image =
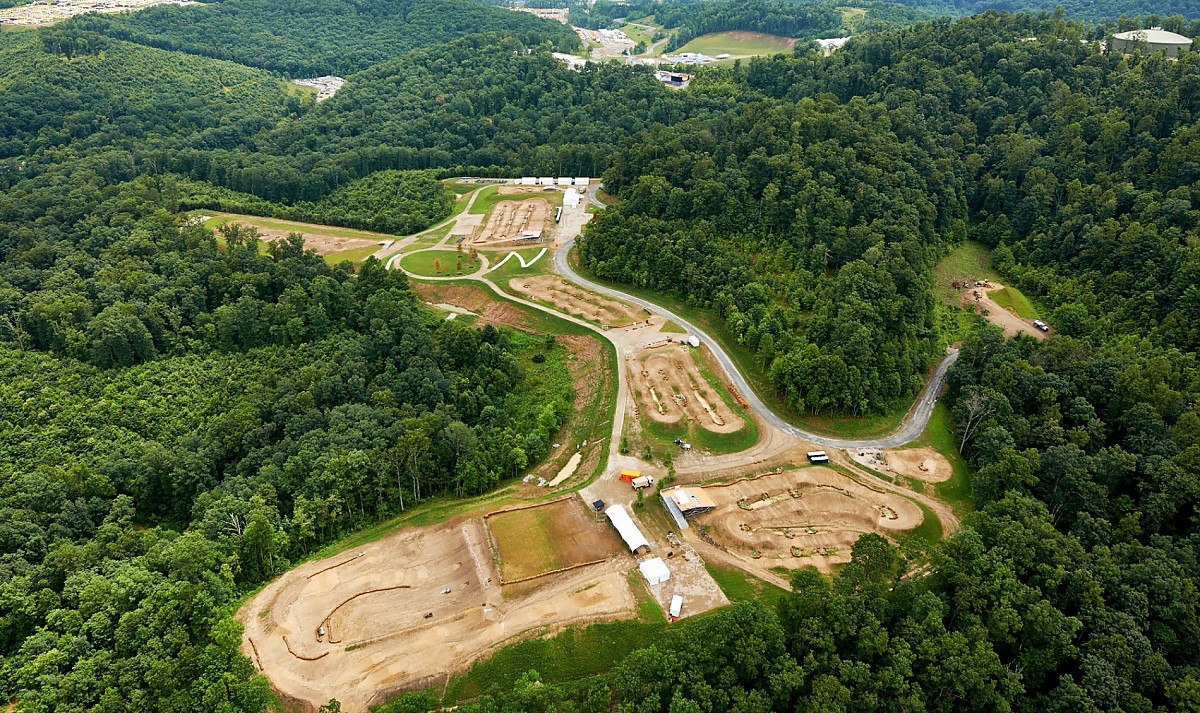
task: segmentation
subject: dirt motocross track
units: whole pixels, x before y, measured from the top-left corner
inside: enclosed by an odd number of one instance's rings
[[[704,492],[713,498],[717,510],[696,518],[696,523],[706,527],[709,541],[729,553],[757,562],[762,568],[814,566],[828,573],[833,565],[849,561],[852,546],[860,535],[871,531],[891,537],[915,528],[924,520],[919,505],[894,493],[877,491],[828,468],[808,467],[737,481],[728,485],[704,487]]]
[[[487,217],[480,231],[472,241],[474,243],[488,243],[510,241],[522,235],[540,235],[551,220],[552,210],[549,203],[545,199],[535,198],[521,201],[504,200],[496,203]]]
[[[396,689],[430,681],[459,669],[514,637],[563,625],[631,615],[636,605],[624,573],[630,566],[628,556],[525,583],[520,593],[502,592],[482,521],[475,519],[422,528],[407,528],[366,546],[303,565],[277,579],[244,605],[238,616],[245,627],[242,648],[281,695],[312,711],[335,696],[346,711],[363,711]]]
[[[515,277],[508,284],[514,291],[535,301],[547,302],[557,310],[610,327],[622,327],[647,318],[648,314],[645,310],[625,305],[605,297],[583,290],[554,274],[529,277]]]
[[[688,347],[673,344],[643,351],[627,362],[630,372],[630,387],[636,396],[638,409],[656,422],[671,425],[686,417],[705,429],[715,433],[734,433],[744,426],[743,419],[731,410],[719,394],[715,393],[699,371]]]

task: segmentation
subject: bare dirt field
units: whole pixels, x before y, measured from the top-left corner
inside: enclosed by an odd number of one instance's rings
[[[929,447],[886,451],[885,456],[887,465],[896,472],[915,480],[934,483],[950,480],[953,475],[953,470],[948,460],[941,454]]]
[[[414,280],[409,285],[423,300],[433,304],[451,305],[479,315],[485,321],[529,332],[535,332],[533,320],[519,307],[512,303],[495,299],[487,288],[481,285],[465,284],[452,285],[418,281]]]
[[[518,201],[507,200],[496,203],[488,215],[480,231],[471,241],[475,243],[488,243],[510,241],[522,235],[533,234],[541,234],[548,222],[552,222],[552,211],[549,203],[545,199],[535,198]]]
[[[399,531],[372,544],[319,561],[307,563],[276,580],[245,604],[238,615],[245,627],[243,649],[282,696],[311,711],[336,695],[345,711],[364,711],[388,692],[426,682],[462,668],[489,651],[519,636],[571,624],[632,615],[636,605],[625,575],[630,563],[626,557],[525,583],[519,592],[501,591],[482,520],[474,519]]]
[[[637,402],[637,408],[656,422],[671,425],[686,417],[708,431],[716,433],[733,433],[745,426],[742,418],[733,412],[719,395],[715,393],[700,373],[687,346],[671,345],[643,350],[626,362],[630,372],[630,387]]]
[[[358,237],[350,237],[329,232],[331,230],[337,231],[341,229],[313,224],[299,223],[282,228],[271,225],[278,225],[278,221],[267,219],[256,221],[251,218],[239,217],[238,219],[229,221],[251,226],[256,228],[262,240],[266,242],[274,242],[285,239],[289,235],[296,232],[303,233],[305,247],[314,250],[321,256],[379,244],[384,241],[394,240],[394,236],[378,233],[378,239]]]
[[[1040,330],[1033,325],[1031,320],[1024,319],[1001,306],[988,296],[988,289],[996,290],[1003,289],[1003,285],[992,283],[989,288],[973,288],[963,291],[962,306],[969,310],[973,308],[981,313],[986,312],[984,318],[1003,330],[1005,337],[1013,337],[1020,333],[1024,333],[1039,339],[1044,339],[1050,334]],[[974,298],[975,292],[980,295],[979,299]]]
[[[499,511],[485,516],[491,543],[498,557],[502,582],[507,583],[540,576],[556,571],[605,560],[621,552],[621,543],[614,528],[596,520],[586,509],[582,501],[575,494],[544,504]]]
[[[535,301],[548,303],[559,311],[599,323],[611,328],[628,326],[638,321],[643,321],[650,315],[645,310],[624,304],[582,289],[556,275],[542,275],[529,277],[517,277],[510,280],[509,285],[516,292]]]
[[[899,495],[868,487],[831,469],[815,466],[704,488],[717,505],[716,510],[696,518],[696,524],[705,526],[705,541],[726,552],[753,561],[762,568],[814,566],[828,572],[833,565],[849,561],[852,545],[862,533],[872,532],[892,536],[915,528],[922,523],[923,513],[917,504]]]

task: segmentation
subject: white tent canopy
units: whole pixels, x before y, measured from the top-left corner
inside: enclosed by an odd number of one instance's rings
[[[563,205],[566,207],[578,207],[580,204],[580,194],[572,188],[568,188],[564,193]]]
[[[649,543],[629,515],[621,505],[615,504],[606,508],[605,513],[630,549],[635,553],[642,547],[649,549]]]
[[[654,558],[645,560],[639,563],[639,569],[649,584],[652,585],[660,584],[670,579],[670,572],[664,562],[661,558]]]

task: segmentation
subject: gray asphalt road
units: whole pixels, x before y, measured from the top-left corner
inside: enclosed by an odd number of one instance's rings
[[[709,347],[733,383],[753,409],[765,420],[785,433],[825,447],[843,449],[866,448],[893,448],[915,440],[924,430],[929,420],[948,369],[958,358],[958,351],[950,353],[939,365],[907,416],[901,428],[889,436],[880,438],[859,440],[832,438],[804,431],[781,418],[761,400],[727,354],[715,340],[687,320],[657,304],[599,284],[582,277],[571,268],[567,255],[576,242],[572,239],[554,252],[554,260],[557,271],[568,279],[596,292],[630,303],[635,304],[669,319],[700,339]],[[590,199],[594,194],[594,188],[588,191]]]

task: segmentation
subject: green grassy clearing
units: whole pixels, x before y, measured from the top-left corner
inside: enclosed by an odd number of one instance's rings
[[[372,245],[324,255],[323,258],[326,263],[332,266],[344,261],[349,261],[355,263],[359,263],[364,261],[382,248],[378,245]]]
[[[779,599],[789,592],[773,584],[765,581],[736,568],[718,566],[710,562],[705,562],[705,568],[717,583],[731,602],[735,604],[740,602],[756,600],[761,602],[770,608],[774,608]]]
[[[641,43],[650,44],[653,31],[637,25],[630,24],[618,28],[628,36],[636,43]]]
[[[416,275],[431,277],[441,277],[466,274],[470,274],[478,270],[482,266],[479,261],[471,262],[467,250],[461,253],[451,250],[427,250],[407,254],[399,260],[399,264],[403,269]]]
[[[963,294],[951,286],[954,281],[983,280],[1002,282],[1001,276],[993,267],[990,249],[982,243],[968,240],[959,245],[939,261],[934,270],[935,296],[951,306],[959,306]]]
[[[953,475],[950,480],[939,483],[925,485],[933,488],[938,498],[949,505],[958,515],[964,515],[973,509],[971,474],[970,469],[958,450],[956,438],[950,430],[951,417],[947,405],[939,402],[935,407],[928,426],[920,438],[908,447],[930,447],[948,459],[953,471]]]
[[[925,505],[916,501],[911,501],[919,507],[923,515],[922,523],[916,528],[896,538],[903,552],[911,559],[921,559],[933,549],[942,540],[943,530],[940,519]]]
[[[554,208],[562,206],[563,194],[560,190],[545,190],[541,187],[532,187],[519,193],[503,195],[498,192],[498,186],[488,186],[482,190],[471,207],[470,214],[480,215],[489,213],[497,203],[508,200],[519,201],[535,198],[541,198],[545,200]]]
[[[660,331],[664,333],[687,333],[684,329],[675,323],[668,320],[660,327]]]
[[[836,10],[841,14],[843,24],[850,29],[854,29],[868,15],[868,11],[862,8],[848,7],[841,7]]]
[[[522,263],[515,257],[510,259],[502,266],[487,273],[488,277],[508,291],[507,281],[514,277],[525,277],[548,274],[553,272],[553,255],[547,243],[545,254],[535,263],[527,267],[522,267]],[[510,252],[514,252],[524,258],[526,262],[532,259],[541,251],[542,247],[516,250],[487,251],[487,255],[490,263],[494,266],[504,259]]]
[[[714,57],[718,54],[727,54],[743,56],[767,55],[791,51],[795,43],[794,39],[761,33],[741,31],[733,31],[703,35],[692,40],[675,52],[690,52],[699,53]]]
[[[1040,313],[1026,296],[1014,287],[1008,286],[1001,289],[988,291],[988,296],[1000,306],[1014,312],[1020,317],[1026,319],[1036,319],[1040,317]]]

